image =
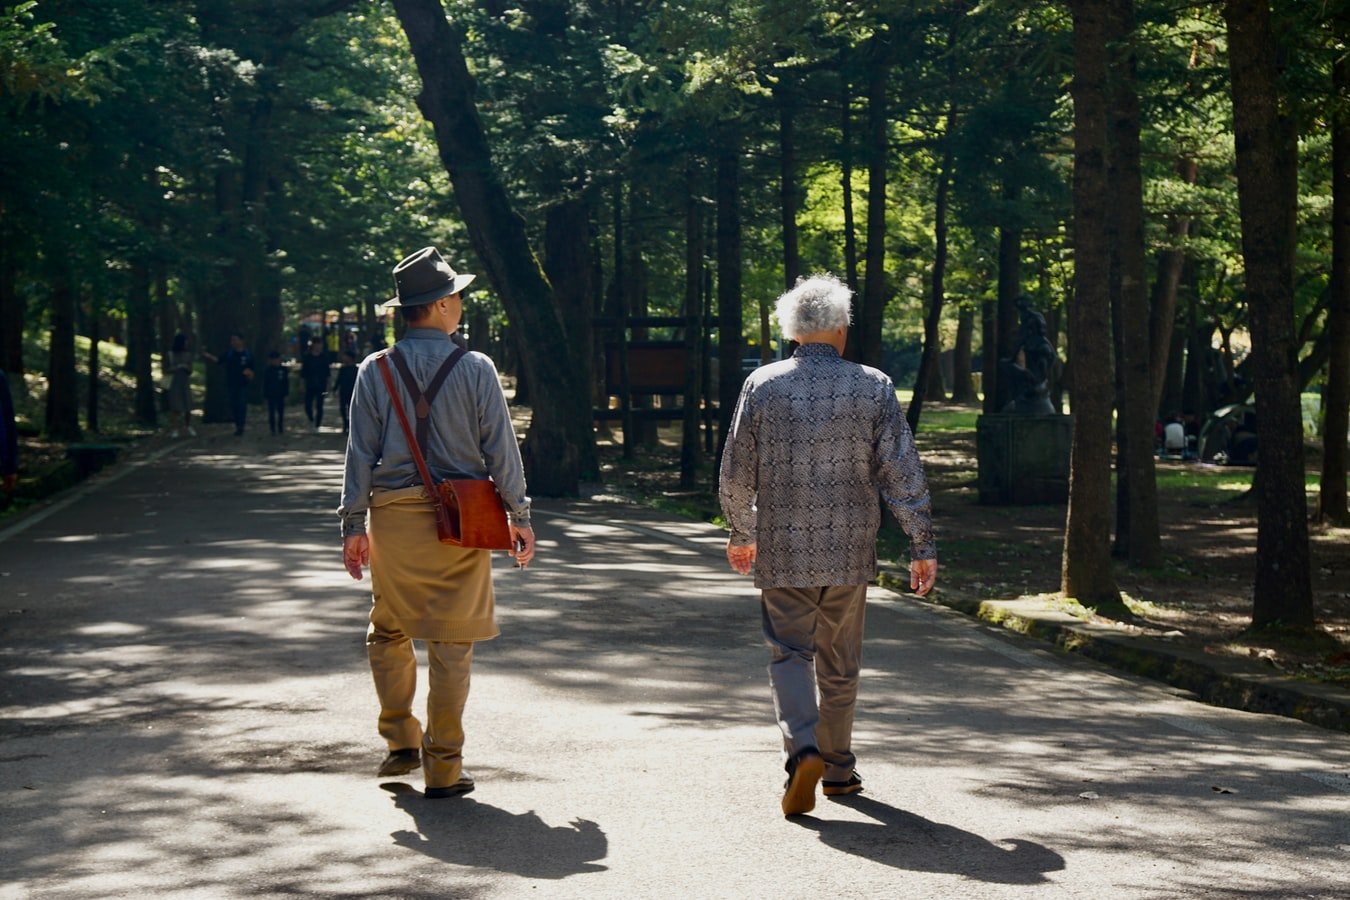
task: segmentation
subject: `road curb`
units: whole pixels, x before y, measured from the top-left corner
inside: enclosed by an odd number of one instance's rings
[[[998,626],[1048,642],[1064,652],[1075,653],[1120,670],[1185,689],[1204,702],[1223,707],[1298,719],[1327,729],[1350,732],[1350,691],[1329,685],[1303,681],[1276,674],[1262,672],[1232,661],[1175,647],[1158,638],[1126,634],[1061,613],[1033,608],[1029,602],[981,600],[945,593],[927,600]]]

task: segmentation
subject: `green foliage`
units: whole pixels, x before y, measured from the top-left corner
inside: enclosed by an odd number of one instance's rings
[[[759,306],[783,289],[777,131],[783,102],[790,102],[797,133],[800,251],[804,270],[845,271],[845,201],[851,202],[861,254],[866,193],[865,74],[887,65],[888,147],[886,343],[902,355],[916,348],[932,275],[935,189],[945,140],[955,151],[943,339],[952,340],[957,309],[975,307],[994,293],[998,228],[1024,230],[1024,288],[1045,311],[1066,302],[1072,278],[1069,190],[1071,177],[1070,18],[1062,5],[1011,2],[711,0],[491,3],[457,0],[446,5],[478,83],[478,106],[503,180],[536,239],[550,206],[578,198],[589,204],[600,306],[614,293],[614,198],[620,198],[633,287],[653,314],[679,310],[684,284],[684,213],[691,190],[707,212],[707,263],[715,284],[712,160],[723,139],[739,145],[745,336],[757,338]],[[134,273],[153,269],[178,317],[223,303],[250,324],[261,297],[277,295],[287,320],[329,308],[360,309],[387,296],[390,266],[404,251],[434,241],[465,269],[476,265],[430,130],[415,105],[420,84],[392,9],[372,0],[204,3],[199,0],[39,0],[0,9],[1,237],[19,261],[13,284],[39,325],[56,270],[71,277],[78,293],[123,317]],[[1190,261],[1182,291],[1204,322],[1240,332],[1245,319],[1224,26],[1217,7],[1137,3],[1147,239],[1150,249],[1183,248]],[[1330,178],[1330,64],[1345,43],[1328,22],[1333,10],[1307,5],[1277,11],[1289,55],[1285,71],[1301,133],[1298,314],[1314,316],[1327,287]],[[1170,226],[1184,216],[1189,235],[1175,239]],[[474,298],[501,317],[488,291]],[[684,182],[690,165],[702,181]]]

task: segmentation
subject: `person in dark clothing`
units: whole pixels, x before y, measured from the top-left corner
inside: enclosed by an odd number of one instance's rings
[[[269,353],[268,364],[263,373],[263,392],[267,403],[269,428],[272,434],[284,433],[284,416],[285,400],[289,393],[289,372],[282,363],[280,353],[274,350]]]
[[[311,342],[308,352],[302,356],[300,373],[305,392],[304,402],[306,416],[314,431],[318,431],[322,422],[324,397],[328,390],[332,356],[326,349],[322,339],[315,339]]]
[[[7,378],[4,372],[0,369],[0,482],[3,486],[3,491],[6,497],[13,495],[17,482],[18,460],[17,428],[14,405]]]
[[[246,348],[242,335],[236,332],[230,335],[230,348],[223,354],[219,356],[203,352],[203,357],[213,363],[225,366],[226,383],[233,420],[235,424],[235,436],[243,436],[246,418],[247,387],[255,373],[254,357]]]
[[[343,434],[348,433],[350,420],[350,405],[355,386],[357,374],[356,358],[352,352],[345,352],[340,355],[340,364],[335,381],[334,391],[338,400],[343,422]]]

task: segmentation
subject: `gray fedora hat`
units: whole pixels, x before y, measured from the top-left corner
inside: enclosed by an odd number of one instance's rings
[[[422,249],[404,258],[393,270],[397,294],[383,305],[389,307],[403,307],[423,305],[462,291],[476,278],[474,274],[457,274],[443,259],[434,245]]]

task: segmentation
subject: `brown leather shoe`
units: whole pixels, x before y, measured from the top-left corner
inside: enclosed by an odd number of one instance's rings
[[[404,775],[418,769],[421,765],[419,748],[405,748],[391,751],[382,763],[377,773],[378,777],[390,777]]]
[[[781,805],[784,816],[800,815],[811,811],[816,804],[815,789],[823,775],[825,767],[823,759],[813,749],[802,752],[790,767],[790,771]]]

